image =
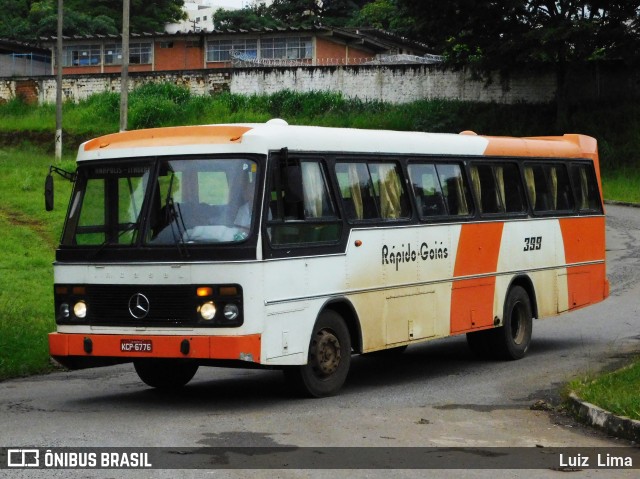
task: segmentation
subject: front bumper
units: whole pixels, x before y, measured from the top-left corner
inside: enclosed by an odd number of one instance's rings
[[[49,343],[50,355],[57,361],[69,369],[80,369],[129,362],[137,359],[164,358],[199,360],[204,362],[208,360],[237,361],[260,363],[261,343],[261,335],[229,336],[144,335],[102,334],[75,334],[54,332],[49,334]],[[143,351],[127,350],[123,345],[139,342],[150,346]]]

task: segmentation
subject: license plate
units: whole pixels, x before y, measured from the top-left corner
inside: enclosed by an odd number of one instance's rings
[[[152,340],[132,339],[122,339],[121,342],[121,352],[131,352],[152,353]]]

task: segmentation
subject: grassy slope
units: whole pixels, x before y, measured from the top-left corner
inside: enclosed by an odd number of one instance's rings
[[[51,265],[70,191],[70,185],[57,180],[56,210],[52,215],[44,212],[43,183],[51,157],[33,148],[29,149],[0,149],[0,252],[0,370],[0,379],[12,376],[22,375],[45,370],[49,368],[47,341],[47,333],[54,329],[52,309],[53,299],[53,277]]]

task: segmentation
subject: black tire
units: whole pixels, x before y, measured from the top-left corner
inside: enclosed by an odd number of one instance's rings
[[[532,311],[530,299],[525,289],[519,286],[514,286],[510,290],[505,301],[503,319],[503,325],[497,328],[475,332],[467,333],[467,341],[471,350],[480,357],[500,359],[516,360],[524,357],[530,345],[532,334]]]
[[[160,389],[179,389],[186,385],[194,376],[198,369],[198,365],[190,361],[170,359],[146,359],[134,361],[134,367],[140,379],[146,384],[152,387]]]
[[[508,293],[504,308],[503,322],[503,326],[494,330],[496,334],[495,349],[498,355],[505,359],[517,360],[524,357],[529,347],[532,335],[532,310],[529,296],[525,290],[519,286],[514,286]]]
[[[314,327],[310,341],[307,365],[283,368],[285,379],[291,389],[296,393],[309,397],[324,397],[334,395],[338,392],[344,383],[349,371],[351,359],[351,343],[349,331],[342,317],[337,313],[331,310],[325,310],[319,316]]]

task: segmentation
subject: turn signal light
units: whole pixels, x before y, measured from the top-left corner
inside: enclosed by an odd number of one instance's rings
[[[205,297],[210,296],[214,293],[211,287],[198,287],[196,293],[198,297]]]

